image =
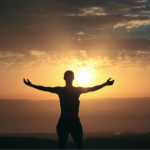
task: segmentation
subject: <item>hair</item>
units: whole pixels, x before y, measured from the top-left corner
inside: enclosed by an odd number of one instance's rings
[[[67,78],[70,77],[68,78],[73,77],[74,79],[74,75],[73,71],[68,70],[68,72],[67,70],[64,74],[64,78]]]

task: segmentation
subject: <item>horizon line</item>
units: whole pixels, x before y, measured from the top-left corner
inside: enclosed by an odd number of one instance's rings
[[[131,98],[129,99],[143,98],[150,98],[150,97],[118,97],[120,98],[116,97],[118,98],[111,97],[113,98],[107,97],[105,98],[93,98],[87,99],[89,98],[85,99],[86,98],[82,99],[78,99],[81,100],[93,100],[106,99],[128,99]],[[26,100],[35,101],[39,101],[43,100],[41,101],[54,100],[59,100],[59,98],[57,99],[21,99],[17,98],[17,99],[12,98],[14,99],[4,98],[0,98],[0,100]]]

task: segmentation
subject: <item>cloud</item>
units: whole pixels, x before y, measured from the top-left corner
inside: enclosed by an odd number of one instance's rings
[[[129,65],[128,61],[132,61],[135,65],[137,60],[144,63],[149,62],[148,57],[150,55],[138,54],[135,52],[139,51],[148,52],[150,49],[148,30],[148,26],[150,25],[150,18],[148,14],[150,2],[145,0],[120,0],[122,1],[114,0],[84,0],[80,1],[72,0],[53,0],[49,1],[45,0],[38,1],[34,0],[12,0],[14,1],[6,0],[0,0],[0,13],[4,15],[0,16],[1,21],[0,28],[1,35],[0,36],[0,65],[9,67],[16,66],[20,67],[47,65],[59,66],[59,64],[64,65],[68,65],[68,60],[73,67],[73,62],[79,66],[84,66],[93,62],[95,68],[98,67],[95,63],[105,62],[102,64],[106,67],[123,63]],[[132,57],[132,52],[136,54]],[[147,57],[147,61],[143,60]]]
[[[121,27],[119,26],[124,26],[128,29],[135,28],[137,28],[141,26],[146,26],[150,25],[150,19],[146,20],[138,20],[130,21],[127,23],[120,23],[115,25],[114,28]]]
[[[58,67],[68,67],[73,69],[86,68],[90,68],[96,70],[99,68],[103,69],[111,67],[117,67],[122,68],[126,66],[127,67],[141,68],[146,67],[150,67],[150,44],[149,40],[139,39],[105,39],[106,40],[102,39],[97,40],[98,39],[90,41],[84,40],[79,42],[71,43],[74,44],[74,49],[64,51],[61,49],[57,51],[47,51],[31,50],[29,54],[14,53],[1,53],[0,56],[0,61],[1,67],[12,69],[16,68],[23,69],[30,67],[38,68],[43,67],[41,68]]]

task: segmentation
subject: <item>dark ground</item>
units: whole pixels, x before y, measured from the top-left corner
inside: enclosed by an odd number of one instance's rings
[[[137,134],[139,135],[133,134],[122,134],[110,137],[111,138],[102,138],[98,137],[92,138],[87,138],[84,142],[85,149],[150,149],[150,133],[145,133],[147,134]],[[0,149],[58,149],[58,141],[54,140],[46,139],[40,139],[32,137],[0,137]],[[74,143],[68,143],[67,145],[67,149],[75,149],[76,147]]]

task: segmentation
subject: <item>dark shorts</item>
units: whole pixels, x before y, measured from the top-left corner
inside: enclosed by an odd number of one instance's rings
[[[81,122],[80,124],[80,120],[77,114],[64,114],[66,115],[61,115],[60,119],[59,120],[56,128],[58,136],[59,146],[59,148],[63,148],[63,150],[66,146],[68,138],[68,136],[70,133],[72,137],[77,147],[77,148],[82,149],[84,148],[83,143],[83,139],[82,141],[83,136],[83,132]]]
[[[80,128],[57,128],[58,139],[59,145],[59,149],[65,149],[67,144],[69,132],[71,134],[72,138],[73,139],[75,143],[77,148],[80,149],[84,149],[83,142],[83,132],[82,127]]]
[[[69,132],[73,138],[81,138],[82,140],[83,136],[83,132],[82,128],[57,128],[56,131],[57,129],[57,133],[59,137],[64,137],[64,138],[68,137]]]

